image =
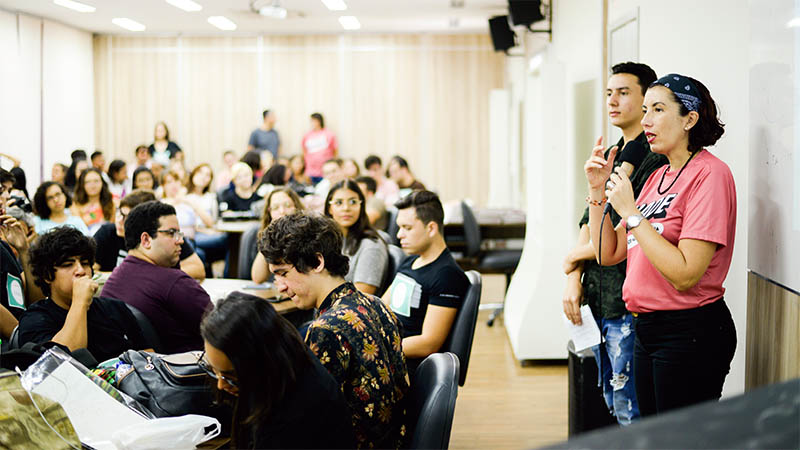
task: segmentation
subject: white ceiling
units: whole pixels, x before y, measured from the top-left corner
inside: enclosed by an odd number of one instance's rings
[[[345,32],[337,20],[340,15],[355,15],[363,27],[357,32],[368,33],[411,33],[426,32],[469,33],[488,33],[487,19],[494,15],[507,14],[507,0],[454,0],[464,6],[456,8],[451,7],[451,0],[345,0],[348,7],[347,11],[330,11],[318,0],[280,0],[281,5],[289,11],[289,18],[282,20],[270,19],[251,11],[250,5],[253,0],[194,0],[204,8],[197,12],[186,12],[169,4],[164,0],[77,0],[97,8],[94,13],[80,13],[54,4],[52,0],[0,0],[0,9],[22,12],[51,19],[81,29],[101,34],[134,34],[111,23],[112,18],[127,17],[145,25],[147,29],[139,34],[155,35],[174,34],[197,35],[247,35],[267,33],[280,34],[337,33]],[[222,14],[237,24],[237,30],[232,32],[221,31],[209,24],[207,17]]]

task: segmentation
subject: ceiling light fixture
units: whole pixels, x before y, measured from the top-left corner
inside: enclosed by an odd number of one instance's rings
[[[191,0],[164,0],[171,5],[188,12],[194,12],[202,10],[202,6],[199,4]]]
[[[211,16],[206,20],[212,25],[222,30],[229,31],[237,30],[237,25],[225,16]]]
[[[344,0],[321,0],[326,7],[330,10],[335,11],[343,11],[347,9],[347,5],[345,4]]]
[[[53,0],[54,4],[71,9],[75,11],[84,13],[91,12],[95,12],[96,8],[93,6],[88,5],[71,0]]]
[[[346,30],[357,30],[361,28],[361,24],[355,16],[342,16],[338,19],[342,27]]]
[[[130,31],[136,31],[134,32],[144,31],[146,27],[142,24],[128,18],[113,18],[112,23],[122,28],[126,29]]]
[[[275,19],[285,19],[288,14],[287,8],[282,7],[279,0],[275,0],[269,5],[258,8],[258,13],[263,16]]]

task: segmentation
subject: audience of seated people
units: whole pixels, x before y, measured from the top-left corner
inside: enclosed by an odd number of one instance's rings
[[[396,155],[390,160],[387,171],[391,180],[396,183],[400,190],[399,195],[402,197],[413,191],[422,190],[426,189],[424,185],[414,177],[413,173],[411,172],[407,161],[402,156]]]
[[[311,350],[338,383],[348,404],[357,446],[361,448],[398,448],[404,445],[407,429],[404,399],[408,391],[407,373],[397,318],[378,298],[359,292],[354,285],[344,279],[349,270],[349,260],[341,251],[344,245],[344,239],[339,227],[332,219],[314,214],[295,213],[272,222],[259,239],[259,249],[264,255],[275,278],[276,287],[303,310],[318,309],[318,317],[309,325],[305,340]]]
[[[200,255],[201,259],[204,259],[204,250],[198,249],[195,241],[196,231],[200,224],[210,228],[216,224],[213,218],[206,213],[202,205],[193,198],[186,196],[187,189],[182,183],[180,175],[173,171],[167,171],[162,177],[162,201],[173,206],[176,210],[180,229],[186,239],[194,246]]]
[[[388,264],[388,250],[385,242],[371,226],[368,219],[365,208],[366,201],[360,189],[355,181],[348,179],[334,184],[329,192],[325,202],[324,213],[327,217],[331,217],[337,224],[344,237],[344,245],[341,251],[350,259],[349,270],[344,278],[355,285],[358,290],[367,294],[375,294],[383,282]]]
[[[150,347],[133,315],[123,302],[109,298],[93,298],[99,286],[92,278],[96,242],[72,227],[57,227],[40,236],[30,250],[30,258],[34,280],[46,297],[30,305],[19,320],[19,344],[28,342],[43,343],[51,341],[64,345],[72,351],[83,348],[87,348],[94,358],[101,361],[116,357],[128,349],[144,350]]]
[[[91,235],[88,228],[84,222],[80,217],[72,215],[70,208],[72,201],[71,197],[64,186],[59,183],[50,181],[46,181],[40,185],[34,195],[33,202],[33,210],[36,215],[35,220],[35,229],[37,234],[43,234],[53,228],[66,225],[77,229],[87,236]]]
[[[89,229],[91,235],[104,223],[113,221],[114,217],[115,206],[113,198],[104,179],[102,177],[103,172],[95,168],[90,168],[81,172],[76,186],[72,205],[70,208],[73,215],[80,217]]]
[[[397,236],[404,251],[411,255],[400,264],[395,278],[383,298],[402,322],[403,341],[402,346],[412,376],[423,359],[433,353],[438,352],[447,338],[458,311],[463,302],[469,286],[469,280],[453,258],[444,241],[443,230],[444,210],[437,195],[428,191],[415,191],[397,202],[398,214],[397,219],[398,231]]]
[[[376,155],[369,155],[364,162],[364,166],[366,174],[373,178],[376,183],[375,196],[384,201],[386,206],[392,206],[399,198],[399,188],[394,181],[386,177],[381,158]]]
[[[111,272],[122,263],[128,254],[125,242],[125,227],[126,219],[131,210],[140,204],[157,199],[153,192],[148,190],[135,190],[122,199],[116,213],[115,222],[104,224],[93,236],[97,244],[96,257],[96,270],[102,272]],[[203,263],[194,249],[188,242],[184,241],[181,245],[178,264],[173,267],[179,269],[198,281],[202,282],[206,275]]]
[[[271,222],[285,216],[304,210],[304,207],[301,199],[292,189],[285,187],[281,187],[273,190],[268,196],[265,203],[259,231],[259,235],[264,232]],[[262,283],[268,280],[270,274],[267,263],[263,254],[257,252],[251,268],[251,278],[254,283]]]
[[[119,299],[139,309],[150,321],[159,335],[163,353],[174,353],[200,349],[203,344],[199,332],[199,326],[202,316],[211,306],[209,295],[197,282],[184,272],[173,268],[179,263],[181,245],[184,241],[179,226],[175,208],[170,205],[156,201],[142,203],[131,209],[125,220],[125,239],[128,255],[112,273],[103,287],[103,296]]]
[[[367,216],[372,227],[378,230],[386,230],[388,226],[388,213],[384,201],[380,199],[376,196],[377,183],[371,176],[360,176],[355,179],[366,200],[365,206]]]

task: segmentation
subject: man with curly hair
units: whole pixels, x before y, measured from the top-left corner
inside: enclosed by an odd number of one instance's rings
[[[259,247],[275,277],[275,285],[301,309],[318,308],[318,318],[309,327],[305,340],[312,351],[340,385],[351,412],[354,431],[359,448],[399,448],[405,441],[405,413],[403,399],[408,389],[407,373],[397,318],[378,298],[359,292],[353,284],[345,281],[349,266],[349,258],[342,254],[343,236],[337,224],[328,217],[295,213],[272,222],[260,236]]]
[[[40,343],[51,341],[64,345],[71,350],[86,348],[99,362],[114,357],[129,349],[144,349],[149,347],[133,315],[122,301],[106,298],[93,298],[99,286],[92,280],[95,251],[94,241],[73,227],[57,227],[39,237],[30,250],[30,258],[35,282],[47,297],[29,306],[19,321],[19,343],[31,342]]]

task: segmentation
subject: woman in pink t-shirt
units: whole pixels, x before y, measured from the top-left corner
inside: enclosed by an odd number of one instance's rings
[[[303,137],[302,144],[305,163],[305,172],[311,179],[315,185],[322,179],[322,167],[325,162],[332,158],[336,157],[338,145],[335,134],[325,128],[323,116],[319,113],[313,113],[310,119],[312,129]]]
[[[645,94],[642,124],[652,151],[666,156],[670,164],[652,173],[638,197],[634,199],[630,182],[624,171],[611,172],[617,149],[612,149],[607,160],[603,158],[603,144],[599,141],[585,167],[590,193],[590,228],[595,250],[603,265],[614,265],[627,258],[627,274],[622,297],[635,318],[634,378],[641,414],[645,416],[719,397],[736,347],[735,327],[723,297],[723,286],[732,258],[736,218],[736,195],[733,177],[727,165],[703,148],[715,144],[724,132],[715,103],[706,87],[696,79],[671,73],[653,83]],[[615,230],[610,220],[602,215],[602,207],[607,200],[624,219]]]

